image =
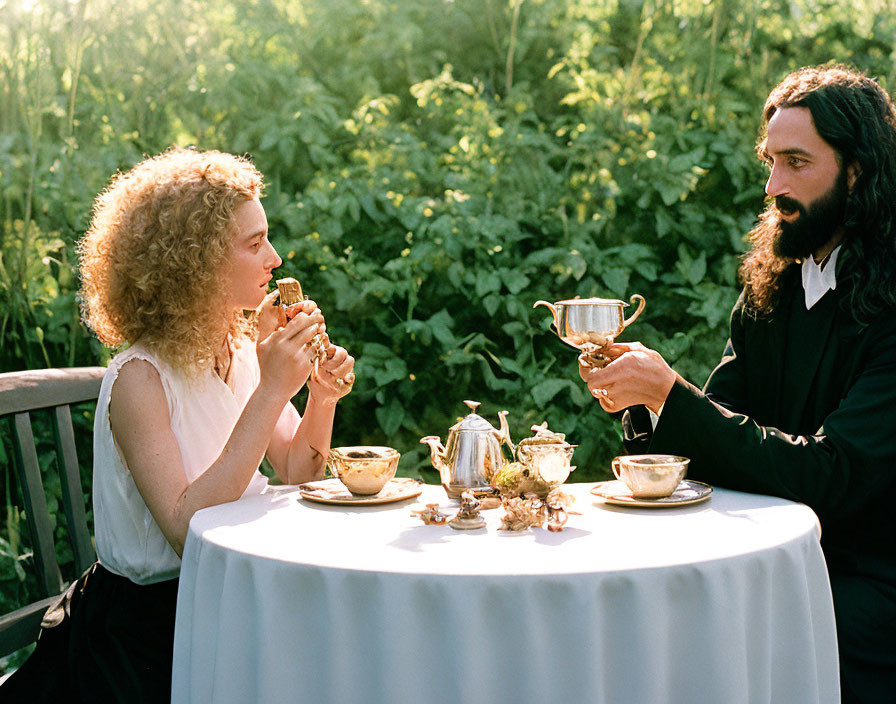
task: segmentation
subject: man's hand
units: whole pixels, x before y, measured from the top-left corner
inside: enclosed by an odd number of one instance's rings
[[[659,412],[678,376],[658,353],[637,342],[629,343],[616,343],[601,349],[600,353],[611,360],[602,369],[592,365],[592,357],[584,353],[578,357],[580,377],[586,382],[592,395],[598,400],[605,411],[616,412],[635,405],[644,405],[655,413]]]

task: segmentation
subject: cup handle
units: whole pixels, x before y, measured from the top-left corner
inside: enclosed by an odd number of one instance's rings
[[[612,460],[611,467],[614,475],[617,479],[621,480],[619,468],[620,464],[618,457]]]
[[[548,307],[551,311],[553,319],[553,322],[555,329],[559,330],[559,327],[557,317],[557,308],[555,304],[542,300],[540,300],[533,304],[533,309],[539,306],[544,306]]]
[[[633,294],[629,300],[633,303],[638,301],[638,306],[635,312],[628,318],[624,320],[622,325],[623,329],[633,323],[643,310],[646,305],[644,297],[638,294]]]

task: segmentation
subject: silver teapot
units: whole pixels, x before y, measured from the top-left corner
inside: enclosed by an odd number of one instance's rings
[[[513,451],[507,419],[508,410],[499,411],[500,430],[496,429],[487,421],[476,413],[479,402],[467,400],[465,404],[471,409],[470,413],[450,428],[445,447],[438,436],[424,436],[419,442],[429,445],[432,464],[439,471],[442,484],[450,498],[459,498],[464,490],[491,491],[491,479],[502,467],[506,461],[502,453],[502,444],[507,443]]]

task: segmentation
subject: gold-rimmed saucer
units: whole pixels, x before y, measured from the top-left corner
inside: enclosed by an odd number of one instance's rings
[[[321,503],[341,505],[374,505],[401,501],[419,496],[423,490],[423,483],[411,478],[392,478],[377,494],[369,495],[353,495],[340,480],[334,478],[302,484],[298,487],[302,498]]]
[[[606,503],[621,506],[656,508],[664,508],[696,504],[709,499],[713,490],[710,485],[697,481],[684,479],[670,496],[657,498],[633,498],[631,491],[622,481],[616,480],[599,482],[591,489],[591,493],[599,497]]]

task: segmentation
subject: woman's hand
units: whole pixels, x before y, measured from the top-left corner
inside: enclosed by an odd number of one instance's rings
[[[593,358],[585,354],[578,357],[580,376],[586,383],[592,395],[598,400],[605,411],[616,412],[635,405],[644,405],[655,413],[659,412],[678,376],[658,353],[637,342],[612,344],[599,351],[611,360],[602,369],[593,365]]]
[[[279,297],[279,292],[275,290],[266,295],[263,301],[255,310],[255,319],[257,331],[257,341],[260,342],[266,339],[271,333],[280,328],[285,326],[288,320],[284,307],[277,304]]]
[[[284,316],[289,319],[283,326],[275,329],[262,339],[260,329],[257,351],[261,375],[261,382],[275,393],[288,394],[287,399],[295,395],[307,381],[313,368],[314,352],[312,342],[317,335],[325,332],[326,328],[323,316],[313,301],[305,301],[285,309]]]
[[[329,338],[324,334],[324,345],[325,351],[309,381],[309,394],[317,400],[327,402],[334,403],[351,391],[355,377],[353,372],[354,358],[348,354],[344,348],[330,344]]]

